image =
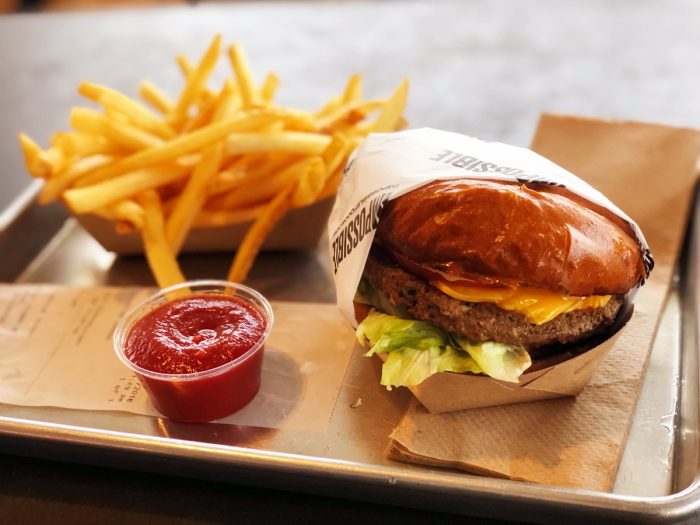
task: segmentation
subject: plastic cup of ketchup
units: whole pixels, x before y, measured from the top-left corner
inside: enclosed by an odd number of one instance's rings
[[[136,374],[157,410],[171,419],[184,422],[204,422],[219,419],[240,410],[254,398],[260,387],[263,351],[273,323],[273,313],[269,302],[255,290],[240,284],[213,280],[197,280],[164,289],[148,298],[130,311],[121,319],[114,333],[114,348],[119,359]]]

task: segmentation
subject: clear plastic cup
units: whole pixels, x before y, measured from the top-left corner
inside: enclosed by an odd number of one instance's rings
[[[260,293],[246,286],[230,282],[213,280],[195,280],[164,289],[148,298],[130,311],[120,320],[113,337],[115,351],[119,359],[136,374],[157,410],[171,419],[184,422],[204,422],[222,418],[241,409],[253,399],[260,387],[263,354],[265,344],[273,324],[273,313],[270,304]],[[188,289],[193,296],[229,295],[236,298],[257,310],[266,322],[263,333],[255,344],[238,357],[222,365],[200,372],[180,374],[162,373],[146,369],[132,362],[125,354],[125,347],[129,334],[136,323],[148,313],[175,299],[170,299]]]

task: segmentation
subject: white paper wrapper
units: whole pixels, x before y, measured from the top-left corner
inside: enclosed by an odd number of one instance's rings
[[[473,179],[545,184],[562,187],[590,202],[605,208],[630,225],[641,247],[647,274],[654,265],[646,242],[637,224],[596,189],[561,167],[528,149],[495,142],[486,142],[460,134],[425,128],[394,133],[369,135],[353,154],[348,162],[329,221],[329,245],[339,309],[355,327],[353,300],[374,236],[379,214],[384,203],[414,189],[436,180],[468,178]]]

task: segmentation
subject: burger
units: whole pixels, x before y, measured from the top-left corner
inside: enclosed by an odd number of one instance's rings
[[[390,389],[394,386],[415,386],[437,372],[485,374],[503,381],[517,382],[524,371],[576,355],[607,338],[626,310],[628,293],[643,282],[650,269],[631,228],[622,220],[558,186],[499,182],[470,179],[452,179],[430,183],[387,202],[380,213],[376,234],[354,299],[358,339],[384,360],[381,383]]]

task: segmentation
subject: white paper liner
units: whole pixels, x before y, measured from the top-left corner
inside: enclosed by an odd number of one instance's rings
[[[349,159],[329,221],[329,249],[339,307],[344,316],[353,326],[357,325],[354,315],[353,301],[374,237],[380,211],[385,202],[436,180],[467,178],[471,179],[544,184],[562,187],[588,201],[604,208],[630,225],[641,248],[647,273],[653,268],[653,261],[646,241],[638,225],[599,191],[571,173],[531,150],[495,142],[488,142],[455,133],[425,128],[394,133],[369,135]]]

